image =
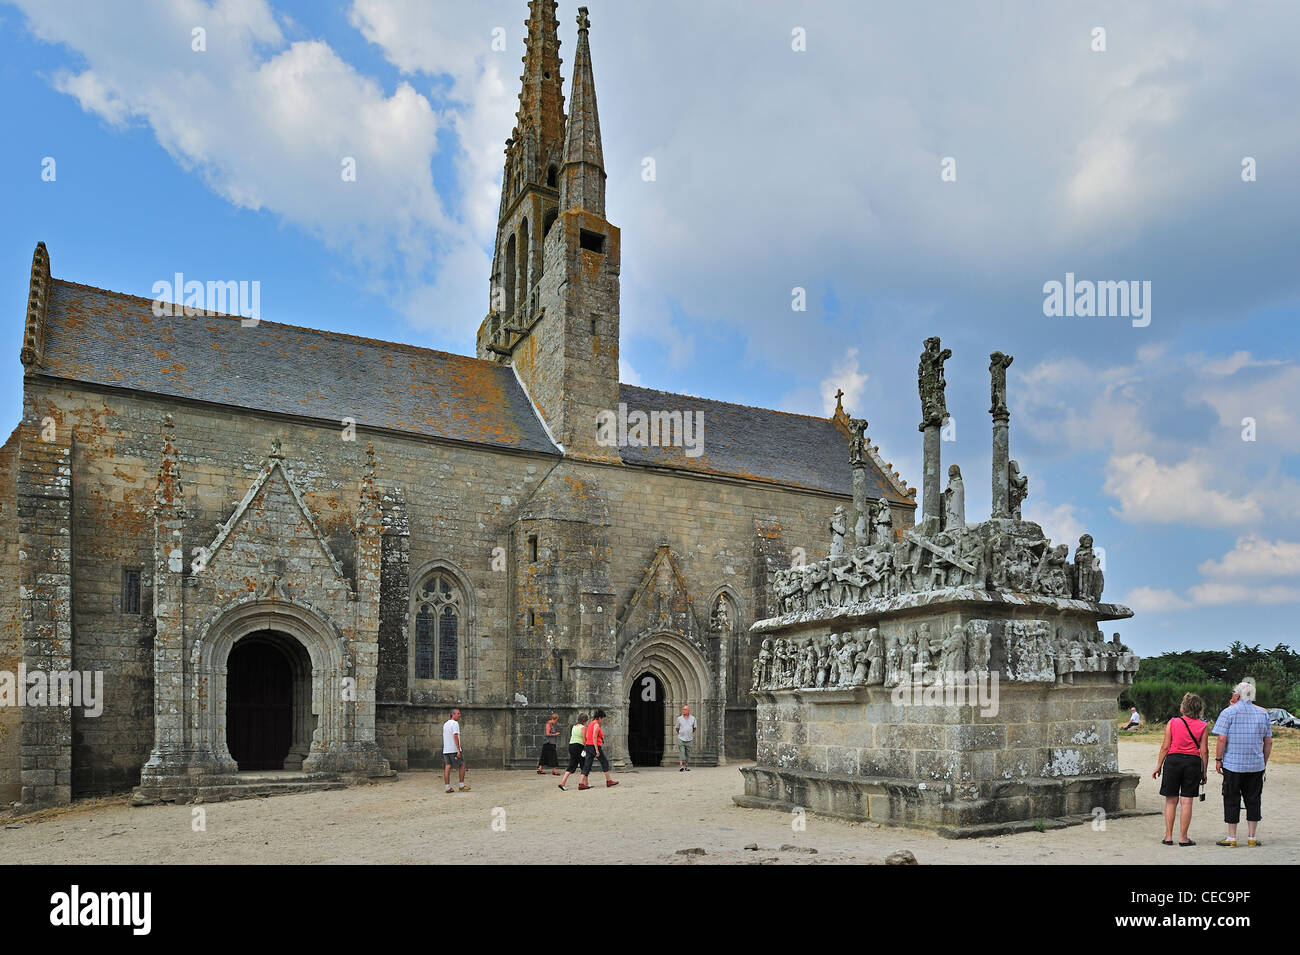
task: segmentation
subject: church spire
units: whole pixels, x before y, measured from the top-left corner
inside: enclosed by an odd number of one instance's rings
[[[515,126],[507,143],[506,177],[503,186],[502,206],[504,211],[518,194],[529,185],[557,186],[558,162],[565,129],[563,82],[560,71],[557,7],[555,0],[530,0],[525,43],[524,69]]]
[[[605,214],[605,174],[598,114],[588,35],[590,24],[587,7],[580,7],[578,14],[578,36],[569,113],[563,150],[564,160],[561,188],[560,210],[581,209],[601,217]]]

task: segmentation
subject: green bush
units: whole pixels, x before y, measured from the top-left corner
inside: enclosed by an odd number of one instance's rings
[[[1160,680],[1152,680],[1130,684],[1125,694],[1137,708],[1146,722],[1165,722],[1179,715],[1183,695],[1190,692],[1200,696],[1206,702],[1202,718],[1212,721],[1228,703],[1231,693],[1231,685],[1212,681],[1192,682],[1179,682]]]

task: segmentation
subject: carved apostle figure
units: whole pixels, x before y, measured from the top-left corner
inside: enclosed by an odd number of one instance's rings
[[[941,426],[947,414],[945,396],[944,362],[953,355],[951,349],[941,349],[939,337],[926,338],[918,369],[918,387],[922,409],[922,420],[918,430],[924,431],[928,426]]]
[[[902,644],[899,665],[899,671],[900,681],[915,682],[915,667],[919,637],[917,631],[912,631],[906,641]]]
[[[815,686],[820,688],[826,686],[830,661],[830,657],[827,646],[819,640],[816,645],[816,667]]]
[[[1099,561],[1093,548],[1093,539],[1091,535],[1085,534],[1080,537],[1073,564],[1073,595],[1079,599],[1099,602],[1104,585],[1104,578]]]
[[[870,685],[882,685],[885,680],[885,656],[884,643],[877,628],[872,628],[869,632],[869,637],[867,647],[867,653],[869,661],[869,670],[866,682]]]
[[[854,663],[858,648],[858,644],[847,634],[838,654],[839,674],[839,686],[846,686],[852,684],[854,669]]]
[[[961,626],[955,626],[950,632],[944,642],[941,658],[940,668],[944,681],[951,683],[955,682],[966,670],[967,640],[965,629]]]
[[[815,678],[816,658],[816,652],[813,642],[810,638],[805,643],[801,656],[801,661],[797,679],[795,685],[799,687],[812,687]]]
[[[1009,415],[1006,399],[1006,371],[1013,361],[1013,356],[1003,354],[999,350],[990,354],[991,392],[991,403],[990,412],[995,418]]]
[[[1022,520],[1022,504],[1029,492],[1029,480],[1027,475],[1021,475],[1019,465],[1016,460],[1011,460],[1008,465],[1009,473],[1009,498],[1009,511],[1014,520]]]
[[[854,668],[851,682],[855,687],[867,684],[870,663],[868,651],[864,645],[858,643],[854,655]]]
[[[956,532],[965,529],[965,498],[964,485],[959,466],[953,463],[948,470],[948,487],[943,491],[942,504],[942,526],[946,529]]]
[[[931,672],[934,668],[934,649],[931,645],[930,623],[922,623],[917,638],[917,655],[914,667],[916,675],[914,682],[922,684],[932,682]]]
[[[771,639],[763,639],[758,657],[758,686],[767,687],[771,682],[772,644]]]
[[[835,686],[839,684],[840,677],[839,666],[840,636],[833,632],[829,638],[829,645],[827,650],[829,661],[829,665],[826,683],[827,686]]]
[[[845,511],[843,505],[836,505],[830,524],[831,537],[830,546],[830,557],[836,557],[843,555],[845,538],[847,527]]]
[[[898,686],[901,682],[900,677],[902,662],[902,648],[900,639],[896,635],[892,635],[887,638],[885,664],[885,679],[884,686],[889,687]]]
[[[894,542],[894,538],[892,526],[892,511],[887,500],[882,498],[871,502],[871,527],[870,542],[874,544],[889,545]]]

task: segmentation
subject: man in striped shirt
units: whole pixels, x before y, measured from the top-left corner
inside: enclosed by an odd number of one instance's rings
[[[1255,685],[1243,681],[1235,687],[1228,707],[1223,710],[1215,722],[1213,731],[1217,737],[1216,771],[1223,776],[1223,798],[1228,837],[1216,843],[1221,846],[1236,847],[1241,804],[1245,803],[1248,828],[1248,846],[1255,847],[1261,844],[1256,838],[1257,825],[1261,818],[1261,802],[1264,773],[1272,748],[1271,724],[1266,710],[1254,704]]]

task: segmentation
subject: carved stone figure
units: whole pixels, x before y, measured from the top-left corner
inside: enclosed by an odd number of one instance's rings
[[[805,643],[801,656],[800,667],[795,685],[799,687],[812,687],[815,678],[816,652],[813,642],[810,638]]]
[[[854,666],[851,684],[855,686],[865,685],[868,681],[868,675],[870,663],[868,649],[859,642],[856,646],[854,657]]]
[[[917,646],[919,638],[917,631],[912,631],[902,646],[899,667],[899,672],[900,681],[915,682],[915,665],[917,653]]]
[[[761,660],[756,657],[752,666],[752,676],[751,691],[756,690],[760,686],[761,674]]]
[[[850,417],[850,462],[853,467],[863,466],[868,463],[866,430],[868,426],[868,420]]]
[[[999,350],[990,354],[991,390],[991,406],[989,410],[994,417],[1008,416],[1006,375],[1007,369],[1013,362],[1013,356],[1003,354]]]
[[[944,642],[940,662],[940,670],[944,680],[951,682],[959,675],[964,674],[967,668],[967,638],[965,629],[961,626],[955,626],[949,633]]]
[[[1093,539],[1091,535],[1085,534],[1080,537],[1073,564],[1073,597],[1099,603],[1104,586],[1104,576],[1098,559],[1093,548]]]
[[[846,634],[843,644],[838,652],[837,658],[839,674],[838,686],[846,686],[852,684],[854,669],[854,662],[858,649],[856,641]]]
[[[948,473],[949,477],[948,485],[943,494],[943,512],[942,525],[945,529],[954,530],[961,530],[965,528],[965,498],[964,485],[959,466],[955,464],[950,466]]]
[[[967,667],[973,671],[986,672],[989,668],[989,664],[991,652],[991,623],[987,620],[972,620],[967,623],[968,649]]]
[[[930,682],[930,672],[932,668],[931,635],[929,623],[922,623],[916,639],[916,660],[914,666],[914,682],[920,684]]]
[[[825,686],[827,682],[828,672],[830,661],[830,657],[828,649],[826,645],[818,641],[816,648],[816,669],[815,686],[820,688]]]
[[[839,634],[831,633],[829,639],[829,645],[827,651],[829,659],[829,666],[826,683],[827,686],[838,686],[840,679],[840,666],[839,662],[840,640]]]
[[[1029,480],[1027,475],[1021,475],[1018,461],[1010,460],[1008,467],[1009,510],[1012,517],[1016,520],[1022,520],[1022,505],[1029,492]]]
[[[1056,547],[1045,547],[1030,587],[1035,592],[1049,596],[1064,597],[1071,597],[1070,570],[1068,563],[1068,545],[1060,545]]]
[[[885,658],[884,643],[877,628],[871,628],[868,633],[868,637],[866,649],[869,665],[866,681],[867,685],[883,685],[885,678]]]
[[[987,546],[985,540],[980,534],[968,531],[962,535],[957,550],[963,560],[975,570],[967,572],[963,571],[961,584],[983,590],[988,586],[988,572],[986,558]]]
[[[892,524],[892,511],[887,500],[879,499],[871,503],[871,544],[888,545],[893,543],[894,538]]]
[[[830,554],[832,558],[840,556],[844,553],[844,544],[847,528],[845,512],[843,505],[836,505],[830,525],[831,536],[830,547]]]
[[[715,603],[711,616],[710,627],[711,631],[716,634],[729,634],[731,630],[729,611],[726,598],[720,595]]]
[[[887,687],[894,687],[899,685],[901,681],[900,676],[902,669],[902,647],[900,639],[896,635],[892,635],[887,638],[885,661],[885,680],[883,685]]]
[[[922,408],[922,421],[919,427],[921,431],[930,426],[942,426],[944,419],[947,415],[945,396],[944,362],[953,355],[951,349],[941,349],[939,337],[926,338],[918,369],[918,387]]]
[[[763,639],[758,657],[758,686],[763,687],[769,686],[771,682],[772,652],[772,641],[768,639]]]

